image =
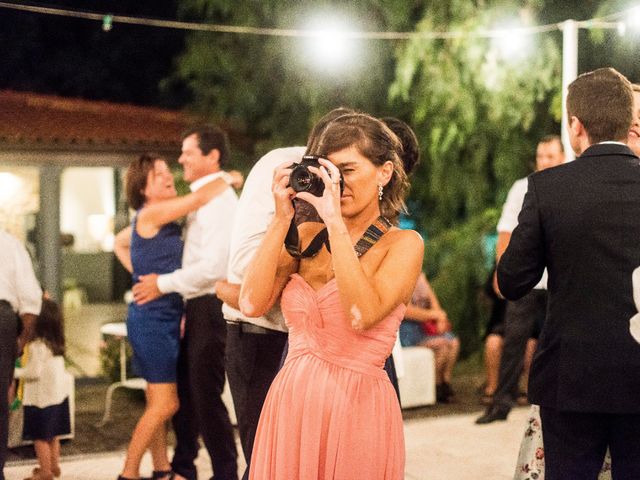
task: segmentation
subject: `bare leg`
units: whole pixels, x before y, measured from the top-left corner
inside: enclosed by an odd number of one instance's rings
[[[524,356],[524,361],[522,374],[521,381],[524,386],[524,391],[527,391],[528,385],[529,372],[532,362],[533,356],[537,347],[537,339],[530,338],[527,342],[526,348]]]
[[[40,466],[40,470],[39,475],[46,478],[52,476],[52,454],[50,446],[49,440],[34,440],[34,446],[37,458]]]
[[[156,471],[168,471],[172,469],[167,455],[167,424],[165,423],[158,427],[153,437],[149,446],[152,458],[153,469]]]
[[[443,379],[445,383],[451,383],[452,375],[458,356],[460,348],[460,342],[458,338],[453,338],[455,339],[450,340],[448,345],[449,347],[447,353],[445,365],[443,373]]]
[[[436,384],[442,384],[444,381],[444,375],[448,356],[449,348],[448,341],[444,338],[439,337],[430,339],[424,341],[421,345],[431,349],[434,354],[435,360],[436,380]]]
[[[49,441],[49,445],[51,453],[51,470],[54,476],[59,477],[61,472],[59,463],[60,455],[60,442],[58,437],[55,437]]]
[[[486,383],[484,391],[484,395],[493,395],[497,388],[499,371],[503,340],[502,336],[495,334],[489,334],[485,341],[484,359],[486,374]]]
[[[145,411],[135,427],[127,452],[124,469],[122,475],[128,478],[139,478],[139,468],[142,457],[147,448],[151,445],[158,430],[165,432],[164,425],[178,409],[178,401],[176,383],[157,383],[155,384],[148,384],[146,393],[147,403]]]

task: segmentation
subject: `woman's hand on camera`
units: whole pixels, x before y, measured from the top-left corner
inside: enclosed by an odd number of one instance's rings
[[[328,225],[333,221],[342,220],[340,198],[341,198],[340,177],[340,171],[331,161],[321,158],[317,161],[321,164],[320,168],[309,166],[310,171],[321,178],[325,187],[322,197],[318,197],[308,192],[300,192],[296,194],[296,197],[308,202],[314,207],[325,224]]]
[[[292,170],[290,162],[279,164],[274,171],[272,186],[272,191],[275,201],[275,217],[290,221],[293,217],[295,213],[292,200],[295,196],[295,192],[289,185],[289,178]]]

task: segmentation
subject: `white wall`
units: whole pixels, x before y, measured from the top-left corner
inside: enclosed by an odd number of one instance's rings
[[[109,167],[74,167],[64,169],[61,181],[61,202],[60,206],[61,224],[61,232],[72,234],[74,238],[74,250],[83,252],[112,251],[113,241],[113,220],[115,212],[115,200],[114,169]]]
[[[24,242],[26,238],[27,231],[34,227],[33,223],[34,215],[39,209],[39,171],[37,167],[22,167],[0,166],[0,227],[20,238]]]

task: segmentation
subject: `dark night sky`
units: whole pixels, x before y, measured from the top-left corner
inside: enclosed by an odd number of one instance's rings
[[[159,84],[171,72],[173,59],[183,48],[184,31],[131,25],[115,24],[110,32],[102,31],[101,22],[0,9],[0,88],[118,101],[141,104],[155,104],[168,107],[181,105],[186,99],[177,86],[160,91]],[[176,2],[172,0],[143,0],[113,1],[100,0],[90,2],[93,11],[136,16],[176,19]],[[86,11],[89,2],[79,0],[58,0],[54,6]]]
[[[179,82],[166,80],[172,72],[174,58],[183,50],[185,31],[131,25],[115,24],[110,32],[102,31],[100,22],[0,9],[0,88],[19,90],[166,107],[180,107],[188,103],[189,97],[185,89]],[[635,54],[640,43],[640,35],[628,34],[621,40],[614,31],[604,32],[602,43],[593,43],[589,32],[580,31],[579,72],[603,66],[614,66],[634,81],[640,81],[640,56]],[[97,0],[90,2],[79,0],[57,0],[41,5],[92,11],[157,18],[176,19],[179,0]],[[560,2],[548,0],[541,12],[539,23],[557,22],[569,18],[583,20],[595,15],[602,1],[590,0]],[[560,42],[560,34],[555,32],[556,37]]]

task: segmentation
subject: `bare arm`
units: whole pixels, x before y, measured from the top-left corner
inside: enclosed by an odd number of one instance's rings
[[[425,278],[426,281],[427,293],[430,304],[433,308],[431,310],[435,312],[437,318],[436,319],[438,333],[443,333],[452,329],[451,325],[449,321],[447,313],[443,310],[435,293],[428,280]]]
[[[241,284],[230,283],[225,280],[220,280],[215,283],[216,296],[225,303],[230,306],[237,310],[240,310],[239,303],[240,290]]]
[[[180,218],[208,203],[209,200],[225,191],[230,186],[223,178],[219,178],[206,184],[196,191],[185,195],[169,199],[143,207],[138,216],[137,223],[137,229],[138,233],[145,237],[153,236],[162,226]]]
[[[511,232],[506,232],[502,231],[498,233],[498,237],[496,247],[496,266],[499,261],[501,257],[506,250],[509,244],[511,237]],[[501,293],[498,286],[497,277],[497,270],[495,268],[493,278],[493,287],[494,291],[498,296],[500,298],[504,298]]]
[[[411,303],[410,302],[405,313],[405,318],[413,320],[422,322],[435,321],[440,321],[441,318],[446,318],[446,313],[440,308],[429,308],[427,309]]]
[[[225,173],[225,181],[235,189],[238,190],[243,186],[244,182],[244,176],[240,171],[236,170],[231,170]]]
[[[283,221],[274,217],[257,252],[248,268],[240,290],[239,303],[240,309],[244,315],[251,317],[258,317],[264,315],[273,305],[282,292],[290,274],[297,271],[298,261],[291,257],[283,246],[284,240],[289,227],[289,222]]]
[[[114,242],[114,252],[116,256],[125,269],[132,273],[133,273],[133,269],[130,252],[132,228],[131,226],[127,226],[116,235]]]
[[[357,330],[364,330],[374,326],[388,315],[400,304],[405,304],[409,301],[421,268],[424,248],[422,240],[417,233],[410,231],[393,231],[395,237],[383,261],[373,276],[366,276],[352,246],[350,237],[344,227],[331,225],[328,229],[332,250],[332,261],[342,305],[351,322],[351,326]]]
[[[275,169],[272,189],[275,200],[275,213],[263,239],[247,270],[241,286],[239,301],[240,309],[244,315],[251,317],[258,317],[263,315],[272,307],[284,288],[290,274],[296,271],[299,263],[287,253],[283,245],[294,211],[291,199],[296,193],[288,186],[290,170],[283,164]]]

